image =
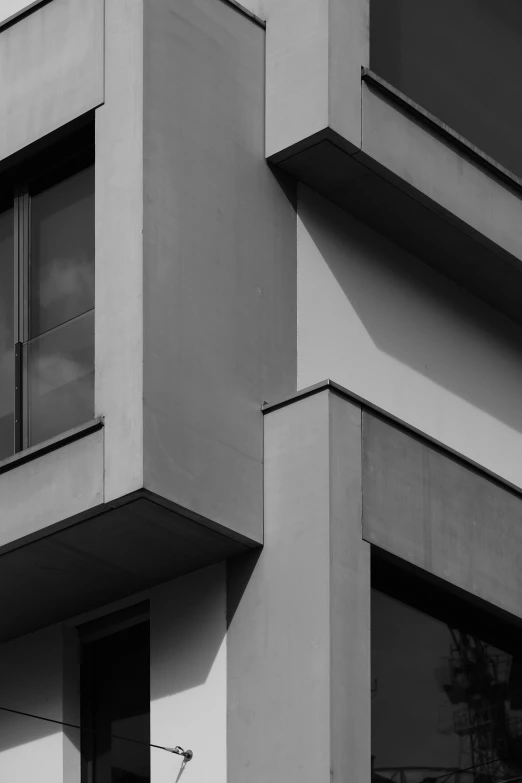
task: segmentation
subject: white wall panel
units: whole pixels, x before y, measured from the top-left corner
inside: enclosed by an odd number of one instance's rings
[[[393,244],[304,187],[300,190],[298,240],[298,385],[300,389],[328,377],[510,481],[522,487],[522,470],[519,457],[522,447],[522,330]]]
[[[170,746],[180,745],[193,750],[194,756],[182,772],[182,783],[226,783],[226,593],[224,564],[219,564],[161,586],[151,592],[151,741],[155,744]],[[151,760],[152,780],[156,783],[171,783],[177,779],[183,761],[181,757],[153,749]]]
[[[77,722],[78,715],[73,715],[67,711],[64,695],[64,638],[61,626],[53,626],[35,634],[22,637],[8,644],[0,645],[0,702],[2,706],[57,720]],[[15,783],[79,783],[79,732],[68,729],[69,737],[58,725],[0,711],[0,780]]]
[[[0,475],[0,547],[25,536],[31,534],[103,503],[103,451],[104,435],[103,430],[99,430],[45,454],[41,455]]]

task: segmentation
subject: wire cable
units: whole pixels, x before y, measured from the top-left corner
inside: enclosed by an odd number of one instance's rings
[[[93,730],[87,729],[75,724],[57,720],[10,708],[0,706],[0,711],[39,720],[53,724],[76,729],[81,732],[95,735],[100,733]],[[111,738],[117,739],[152,748],[163,750],[170,753],[183,756],[186,762],[190,761],[193,757],[193,752],[190,750],[185,750],[179,746],[173,748],[166,746],[159,745],[151,743],[146,743],[142,741],[127,737],[111,734]]]
[[[466,768],[459,768],[435,777],[425,777],[420,783],[435,783],[435,781],[443,780],[444,778],[448,778],[453,775],[460,775],[461,773],[471,771],[483,766],[503,760],[497,757],[481,763],[470,766]],[[498,781],[498,783],[522,783],[522,775],[515,777]]]

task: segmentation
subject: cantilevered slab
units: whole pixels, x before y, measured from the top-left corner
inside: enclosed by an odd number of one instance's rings
[[[41,535],[18,539],[13,545],[0,548],[0,643],[148,588],[165,581],[247,551],[249,543],[228,537],[225,532],[212,529],[204,520],[188,517],[182,509],[164,505],[162,500],[148,493],[137,493],[117,505],[103,504],[73,520],[46,528]]]
[[[308,147],[286,158],[280,165],[293,176],[309,185],[371,226],[517,322],[522,322],[522,234],[519,229],[522,206],[522,182],[394,90],[367,74],[362,85],[363,131],[360,150],[351,155],[330,132],[314,138]]]
[[[0,160],[14,153],[103,103],[104,97],[104,0],[53,0],[4,25],[0,24],[0,131]]]

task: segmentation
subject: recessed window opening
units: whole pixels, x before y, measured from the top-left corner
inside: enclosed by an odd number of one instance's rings
[[[94,171],[92,145],[86,144],[83,135],[83,145],[72,139],[2,176],[2,202],[0,206],[0,460],[90,420],[94,415]]]
[[[81,716],[82,736],[82,783],[150,783],[150,636],[148,619],[144,619],[142,610],[137,613],[134,621],[129,622],[127,609],[122,623],[121,613],[102,619],[101,631],[91,632],[82,634]],[[114,622],[112,634],[110,623],[111,618]]]
[[[519,631],[470,607],[435,588],[426,589],[413,577],[376,561],[373,568],[374,574],[371,600],[372,666],[372,782],[420,783],[437,780],[441,783],[497,783],[522,774],[522,651],[519,644]]]

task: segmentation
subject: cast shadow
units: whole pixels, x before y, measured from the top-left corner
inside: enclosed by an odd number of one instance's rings
[[[516,431],[522,431],[522,329],[517,325],[351,215],[307,189],[304,207],[298,212],[303,226],[346,300],[346,311],[353,310],[364,331],[376,348]],[[342,339],[342,332],[331,336],[332,341]],[[347,331],[346,340],[355,339]],[[333,367],[329,377],[336,379]],[[318,289],[318,302],[322,292]]]

